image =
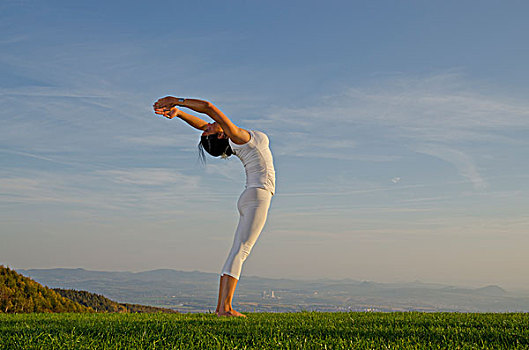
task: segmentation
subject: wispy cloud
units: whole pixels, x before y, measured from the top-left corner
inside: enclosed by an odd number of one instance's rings
[[[0,152],[13,155],[32,158],[42,160],[49,162],[60,164],[72,164],[69,162],[67,162],[55,159],[50,157],[44,156],[38,154],[26,152],[10,150],[8,149],[0,149]]]
[[[149,146],[165,147],[166,146],[189,146],[189,138],[187,137],[183,140],[180,138],[175,137],[152,135],[146,135],[144,136],[122,136],[118,138],[124,142],[130,144]]]
[[[6,38],[4,38],[0,39],[0,45],[10,45],[19,43],[27,40],[30,39],[28,35],[22,35],[18,34],[20,35],[16,35]]]
[[[234,181],[239,180],[239,182],[244,181],[243,175],[244,169],[240,163],[234,159],[228,159],[220,162],[210,163],[212,162],[206,163],[206,172],[211,176],[218,177],[219,175],[229,180]]]
[[[106,177],[115,183],[154,186],[164,186],[170,184],[179,184],[180,186],[193,189],[198,187],[198,178],[193,176],[187,176],[170,169],[150,168],[146,169],[138,168],[134,168],[134,169],[97,171],[96,174]]]
[[[164,215],[178,211],[181,205],[186,204],[186,208],[190,208],[205,198],[196,199],[191,204],[188,199],[195,194],[199,185],[199,177],[188,176],[171,169],[147,168],[141,169],[101,170],[82,173],[72,173],[55,171],[11,169],[2,171],[0,175],[0,195],[5,216],[19,212],[20,206],[36,206],[40,208],[38,212],[47,212],[66,215],[71,211],[77,211],[81,209],[106,217],[109,212],[118,215]],[[49,206],[56,203],[57,207]]]
[[[393,137],[405,137],[431,141],[433,136],[438,141],[454,141],[463,136],[466,141],[469,134],[453,134],[445,132],[461,130],[483,133],[505,128],[529,127],[529,105],[526,101],[497,95],[464,80],[464,76],[453,72],[424,77],[405,77],[377,81],[375,86],[348,88],[339,94],[322,97],[316,105],[297,108],[280,108],[267,116],[281,125],[294,126],[294,130],[313,131],[315,126],[328,126],[324,129],[318,128],[319,137],[327,134],[330,127],[337,133],[341,131],[354,133],[357,128],[367,125],[383,127],[395,127]]]
[[[478,171],[477,167],[473,159],[461,151],[437,144],[438,145],[428,144],[430,145],[417,146],[415,149],[417,152],[433,156],[452,164],[456,167],[458,171],[463,177],[468,178],[476,189],[485,189],[489,185],[483,178]]]
[[[467,146],[471,141],[504,144],[527,141],[514,139],[507,135],[514,131],[529,130],[529,103],[524,100],[502,96],[478,84],[467,81],[463,75],[456,72],[447,72],[429,76],[417,77],[394,77],[378,81],[368,86],[348,88],[338,94],[323,97],[314,105],[298,107],[278,108],[267,115],[270,127],[281,136],[275,140],[279,143],[278,152],[283,155],[302,156],[371,161],[394,161],[413,152],[423,153],[450,163],[457,169],[460,175],[470,180],[476,189],[487,188],[487,182],[479,170],[476,148]],[[288,131],[281,131],[278,126]]]

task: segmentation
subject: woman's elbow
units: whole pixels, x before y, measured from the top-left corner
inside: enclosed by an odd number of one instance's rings
[[[207,101],[203,101],[203,103],[202,107],[204,110],[210,112],[208,111],[212,111],[214,110],[214,106],[211,102]]]

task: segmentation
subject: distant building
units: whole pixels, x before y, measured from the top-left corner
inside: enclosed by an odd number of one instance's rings
[[[275,291],[270,289],[271,290],[264,290],[262,293],[262,299],[280,299],[280,297],[278,296],[276,296]]]

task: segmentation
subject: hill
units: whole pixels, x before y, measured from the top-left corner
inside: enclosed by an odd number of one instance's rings
[[[0,265],[0,313],[20,313],[43,312],[47,313],[66,312],[94,312],[91,308],[82,305],[62,296],[50,288],[45,287],[29,278],[21,275],[7,267]]]
[[[136,304],[118,303],[107,298],[102,295],[97,294],[86,291],[81,291],[66,289],[55,288],[54,291],[67,298],[80,304],[91,308],[97,312],[120,313],[155,313],[159,312],[164,313],[178,313],[176,310]]]

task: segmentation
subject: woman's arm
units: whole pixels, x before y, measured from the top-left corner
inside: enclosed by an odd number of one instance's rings
[[[206,114],[218,123],[219,123],[226,135],[236,144],[244,144],[250,140],[250,135],[247,130],[240,128],[231,121],[223,112],[210,102],[196,99],[185,99],[168,96],[157,101],[154,106],[155,108],[170,108],[176,105],[186,107],[198,112]]]
[[[180,110],[175,107],[170,109],[164,108],[155,108],[155,113],[166,117],[170,119],[174,118],[175,116],[180,118],[191,126],[199,130],[205,130],[208,124],[208,123],[200,118]]]
[[[250,140],[250,136],[248,132],[234,124],[224,113],[213,104],[207,101],[200,100],[194,99],[186,99],[178,105],[186,107],[198,112],[204,113],[220,124],[224,132],[234,143],[239,144],[244,144]]]

